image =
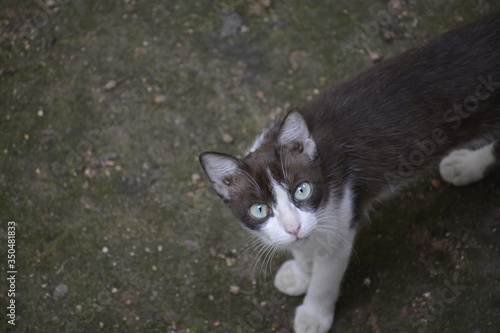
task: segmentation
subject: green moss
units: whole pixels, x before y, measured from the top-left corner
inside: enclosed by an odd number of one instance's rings
[[[17,221],[17,320],[15,329],[3,319],[0,330],[8,332],[168,332],[289,332],[293,310],[302,300],[275,293],[271,277],[284,257],[278,255],[266,269],[252,262],[251,250],[244,252],[251,240],[209,188],[208,181],[192,175],[203,173],[196,159],[201,150],[219,150],[238,155],[274,114],[305,104],[316,93],[372,66],[365,47],[344,50],[387,5],[387,1],[355,2],[332,2],[272,1],[270,7],[252,8],[255,2],[124,2],[120,4],[68,1],[54,8],[42,8],[36,1],[21,5],[11,0],[0,5],[5,16],[0,33],[0,98],[5,109],[0,118],[0,183],[1,239],[5,240],[7,220]],[[364,332],[378,325],[382,331],[409,331],[423,327],[428,331],[493,330],[499,325],[494,282],[498,279],[498,209],[498,175],[465,189],[431,187],[427,177],[399,199],[388,203],[372,215],[372,224],[360,235],[338,307],[335,331]],[[386,58],[414,46],[456,25],[462,19],[467,22],[499,8],[495,1],[411,2],[407,16],[393,17],[395,39],[389,44],[377,35],[369,38],[368,48]],[[425,325],[418,321],[429,311],[420,299],[425,292],[438,301],[447,280],[467,288]],[[221,40],[220,28],[227,11],[240,14],[245,30]],[[27,36],[22,36],[22,26],[44,12],[49,18]],[[55,289],[63,283],[69,291],[61,297],[54,297]],[[240,286],[242,294],[229,293],[229,286]],[[234,142],[224,142],[222,134],[230,134]],[[105,90],[105,85],[114,79],[116,87]],[[0,307],[5,307],[8,299],[0,296]]]

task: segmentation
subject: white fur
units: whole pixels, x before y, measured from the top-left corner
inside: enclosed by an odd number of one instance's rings
[[[290,246],[301,240],[308,237],[315,224],[315,218],[313,213],[303,211],[296,207],[290,200],[288,192],[282,185],[273,180],[273,190],[277,203],[273,208],[273,216],[269,218],[261,230],[261,237],[264,237],[266,241],[280,247],[285,247]],[[299,230],[297,235],[291,234],[295,230]]]
[[[299,265],[297,260],[288,260],[281,266],[277,273],[275,277],[275,284],[276,288],[286,295],[295,296],[300,296],[305,294],[310,283],[311,275],[309,274]]]
[[[441,161],[439,168],[441,175],[445,181],[457,186],[466,185],[482,179],[487,168],[495,163],[494,149],[494,145],[493,143],[477,150],[465,149],[461,149],[453,151]]]
[[[265,136],[267,133],[267,131],[264,131],[263,133],[256,138],[252,146],[246,151],[246,155],[248,155],[250,153],[254,152],[261,146],[264,141]]]
[[[308,226],[308,232],[303,234],[309,236],[305,242],[293,243],[289,246],[292,250],[295,259],[285,262],[278,272],[275,279],[275,286],[281,291],[289,295],[300,295],[307,291],[303,304],[297,308],[294,323],[294,332],[299,333],[313,332],[324,333],[328,331],[333,323],[335,303],[338,297],[342,278],[348,264],[356,230],[350,227],[353,215],[352,208],[352,191],[348,185],[344,190],[344,194],[342,200],[332,197],[326,208],[319,212],[314,220],[305,222]],[[305,223],[302,221],[301,231]]]

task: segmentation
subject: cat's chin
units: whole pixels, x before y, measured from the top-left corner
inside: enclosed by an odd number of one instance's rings
[[[300,247],[304,246],[307,242],[309,238],[309,235],[301,237],[297,237],[286,244],[285,246],[291,248]]]
[[[311,235],[307,235],[307,236],[292,238],[286,240],[282,240],[277,242],[269,242],[278,248],[287,249],[291,250],[291,249],[295,248],[299,248],[305,245],[309,239]]]
[[[298,238],[291,244],[296,245],[302,246],[303,245],[308,241],[309,237],[310,236],[306,236],[302,238]]]
[[[307,241],[309,238],[309,236],[305,236],[303,237],[297,237],[293,242],[293,244],[298,244],[307,242]]]

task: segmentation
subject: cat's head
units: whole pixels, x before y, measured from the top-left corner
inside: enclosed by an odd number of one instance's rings
[[[280,125],[270,130],[258,140],[257,146],[244,158],[240,159],[222,153],[208,152],[200,154],[200,161],[203,168],[210,179],[216,192],[242,223],[269,244],[282,247],[286,247],[301,243],[310,236],[317,223],[317,211],[327,196],[326,185],[323,179],[316,144],[301,113],[297,110],[291,110]]]

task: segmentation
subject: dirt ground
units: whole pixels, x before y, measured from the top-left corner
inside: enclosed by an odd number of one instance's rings
[[[381,61],[417,45],[449,29],[500,9],[497,0],[388,1],[344,0],[177,1],[3,0],[0,4],[0,231],[2,276],[0,286],[1,332],[290,332],[293,313],[302,298],[284,296],[275,290],[271,278],[287,254],[256,254],[251,239],[213,193],[196,159],[204,149],[239,154],[267,123],[294,106],[304,105],[323,89],[330,87]],[[499,332],[500,322],[500,172],[476,184],[457,189],[442,182],[434,172],[399,197],[380,206],[371,216],[372,223],[359,237],[336,310],[336,320],[331,332]]]

